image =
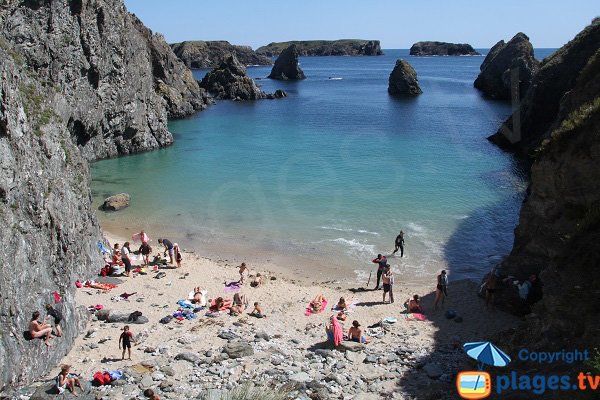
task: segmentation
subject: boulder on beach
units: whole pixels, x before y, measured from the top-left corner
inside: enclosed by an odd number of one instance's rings
[[[269,76],[270,79],[285,80],[296,80],[305,79],[304,73],[300,67],[298,61],[299,53],[296,45],[292,43],[292,45],[283,50],[277,59]]]
[[[421,94],[422,91],[418,83],[416,71],[414,69],[409,63],[402,59],[398,59],[394,68],[389,77],[388,93],[391,95],[406,95],[413,96]]]
[[[129,206],[130,200],[130,195],[126,193],[122,193],[115,195],[111,196],[105,199],[101,207],[102,210],[107,211],[118,211],[125,208]]]
[[[533,77],[539,70],[539,61],[534,58],[534,49],[525,33],[517,33],[507,44],[502,40],[497,43],[490,51],[483,62],[480,68],[481,72],[474,83],[474,87],[482,91],[485,95],[496,99],[511,100],[511,89],[514,84],[519,92],[519,98],[523,98],[532,81]]]

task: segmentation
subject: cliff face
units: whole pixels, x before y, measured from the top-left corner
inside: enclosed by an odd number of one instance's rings
[[[172,44],[170,45],[174,52],[184,63],[189,68],[215,68],[230,55],[235,55],[240,63],[247,66],[252,65],[271,65],[273,60],[269,57],[257,54],[248,46],[231,45],[228,41],[184,41],[186,42]]]
[[[434,41],[423,41],[415,43],[411,46],[409,54],[413,56],[451,56],[474,55],[480,55],[470,44],[459,44]]]
[[[474,86],[488,96],[492,98],[507,100],[511,99],[511,91],[514,79],[518,89],[519,98],[523,98],[529,87],[532,79],[539,69],[539,63],[534,57],[534,50],[527,36],[522,33],[518,33],[507,43],[500,41],[492,48],[486,57],[480,68],[481,72],[475,81]],[[512,74],[518,72],[517,76],[513,78]]]
[[[375,56],[383,54],[379,40],[372,40],[344,39],[332,41],[323,40],[303,41],[275,42],[268,44],[257,49],[255,53],[270,57],[278,56],[287,48],[292,45],[296,45],[299,56]]]
[[[157,148],[172,143],[172,137],[166,126],[167,116],[184,116],[202,108],[205,103],[202,92],[185,66],[177,59],[161,37],[153,34],[136,18],[127,12],[121,0],[26,1],[6,0],[0,11],[0,30],[5,38],[22,57],[29,70],[60,88],[72,110],[67,120],[71,135],[87,159],[109,157]]]
[[[0,235],[3,266],[0,270],[0,366],[0,389],[26,383],[44,373],[64,356],[82,327],[84,314],[74,306],[74,280],[93,277],[102,263],[95,245],[102,237],[91,206],[88,160],[147,150],[170,144],[173,140],[167,129],[167,117],[186,115],[204,106],[204,95],[190,73],[158,35],[154,35],[126,10],[121,0],[22,1],[5,0],[0,7]],[[44,304],[53,302],[52,290],[63,297],[56,306],[63,314],[64,337],[52,341],[52,347],[46,348],[41,340],[26,340],[24,334],[33,311],[43,311]]]
[[[593,22],[573,39],[552,55],[542,61],[539,71],[533,78],[529,89],[520,104],[516,116],[510,117],[494,135],[490,136],[489,140],[502,147],[526,155],[531,155],[550,134],[558,122],[556,118],[560,108],[563,96],[574,88],[578,77],[590,58],[598,51],[600,40],[600,18],[596,18]]]

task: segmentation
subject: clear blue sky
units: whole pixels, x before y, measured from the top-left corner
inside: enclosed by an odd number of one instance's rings
[[[423,40],[434,40],[467,43],[479,48],[488,48],[501,39],[508,40],[519,31],[526,33],[535,47],[559,47],[571,39],[595,17],[600,15],[600,0],[507,0],[503,1],[431,0],[374,0],[370,1],[340,0],[308,0],[291,3],[279,0],[244,1],[218,0],[214,1],[192,0],[125,0],[126,6],[154,31],[163,33],[169,43],[187,40],[227,40],[232,43],[249,45],[255,48],[274,41],[353,38],[381,40],[382,48],[408,48],[415,42]]]

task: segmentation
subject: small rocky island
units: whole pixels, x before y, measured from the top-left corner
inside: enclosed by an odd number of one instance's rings
[[[305,79],[304,73],[300,67],[298,61],[299,53],[296,45],[292,44],[281,53],[277,59],[268,78],[279,80],[296,80]]]
[[[511,85],[513,80],[518,84],[519,98],[523,98],[529,87],[534,75],[539,71],[539,62],[534,57],[534,49],[527,36],[523,33],[519,32],[507,43],[502,40],[493,46],[480,67],[481,72],[474,83],[474,87],[482,91],[485,95],[496,99],[511,100]],[[513,71],[518,71],[518,75],[514,79],[512,77]]]
[[[390,95],[405,96],[415,96],[423,93],[418,83],[416,71],[414,69],[406,60],[398,59],[393,70],[390,75],[389,80],[388,92]]]
[[[330,41],[326,40],[298,41],[280,42],[274,42],[256,49],[256,54],[271,57],[277,56],[291,45],[296,45],[300,56],[372,56],[383,55],[379,40],[342,39]]]
[[[232,45],[227,41],[185,41],[180,43],[169,44],[173,51],[177,56],[189,68],[199,69],[200,68],[213,68],[217,66],[226,58],[231,54],[235,54],[240,63],[247,66],[254,65],[271,65],[272,61],[270,57],[256,54],[251,47],[247,46]]]
[[[410,56],[463,56],[467,55],[472,56],[476,56],[480,55],[470,44],[459,44],[434,41],[423,41],[415,43],[410,47]]]
[[[262,91],[256,84],[254,80],[246,75],[246,69],[237,59],[235,55],[230,55],[205,76],[200,83],[200,87],[204,88],[217,99],[227,99],[240,101],[243,100],[249,100],[270,99],[286,97],[285,92],[278,90],[273,94],[268,94]]]

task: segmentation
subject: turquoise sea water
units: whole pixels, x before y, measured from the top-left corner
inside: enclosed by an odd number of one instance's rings
[[[361,280],[374,268],[370,261],[378,252],[389,254],[399,229],[405,230],[406,256],[389,259],[405,281],[426,281],[445,267],[453,279],[467,277],[476,279],[510,250],[526,183],[523,165],[485,140],[510,113],[510,104],[485,99],[472,86],[484,57],[409,57],[406,50],[389,50],[381,57],[304,57],[300,63],[308,78],[301,82],[257,81],[268,93],[280,88],[289,93],[287,99],[250,102],[221,101],[191,118],[169,122],[176,144],[158,151],[97,162],[92,165],[94,205],[99,205],[105,196],[123,191],[132,194],[131,207],[117,213],[97,213],[104,228],[117,233],[132,233],[144,227],[152,237],[167,236],[203,254],[224,259],[275,263],[298,274],[311,277],[344,277]],[[405,57],[415,68],[424,93],[415,99],[398,99],[387,95],[388,77],[398,57]],[[248,74],[255,78],[267,76],[271,67],[249,67]],[[550,54],[550,50],[535,51],[539,58]],[[207,71],[194,71],[199,80]]]

